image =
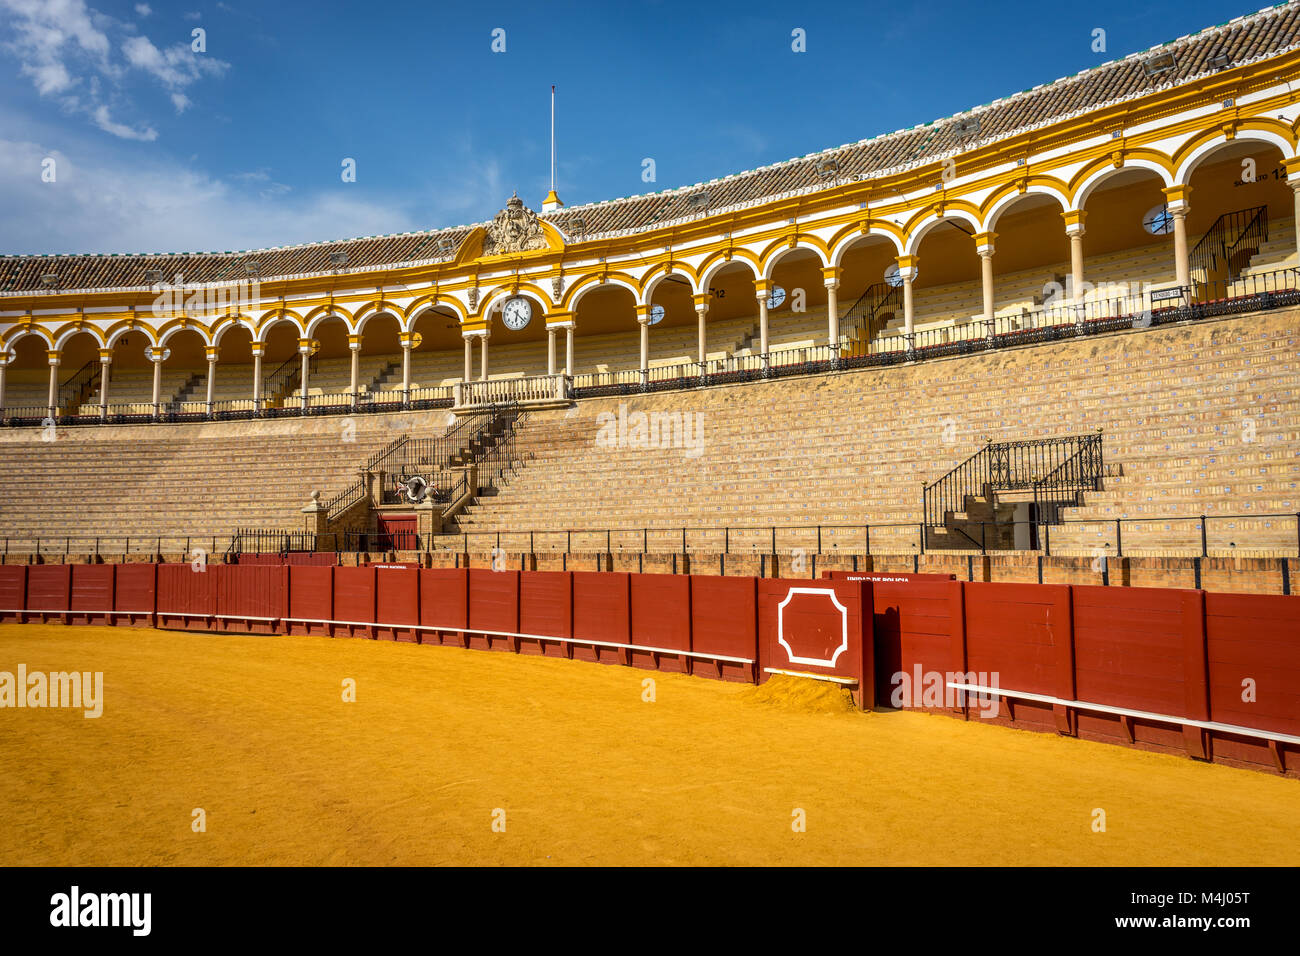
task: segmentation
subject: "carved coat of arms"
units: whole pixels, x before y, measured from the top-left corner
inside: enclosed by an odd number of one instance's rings
[[[506,208],[499,212],[488,226],[483,242],[483,255],[487,256],[541,249],[548,247],[540,222],[536,214],[525,206],[516,193],[507,203]]]

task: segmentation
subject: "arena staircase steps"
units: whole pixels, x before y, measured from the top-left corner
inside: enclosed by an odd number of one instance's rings
[[[1063,508],[1081,506],[1085,492],[1102,490],[1105,473],[1101,431],[1089,434],[1005,442],[986,441],[985,446],[922,491],[927,547],[941,548],[1015,548],[1015,515],[1019,510],[1035,525],[1060,523]]]
[[[1220,215],[1196,243],[1189,254],[1190,271],[1197,279],[1204,282],[1231,281],[1245,268],[1267,240],[1269,231],[1268,208],[1264,205],[1236,210]]]

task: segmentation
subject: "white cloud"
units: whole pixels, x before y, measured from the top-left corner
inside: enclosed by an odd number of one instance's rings
[[[136,130],[126,125],[114,122],[109,115],[108,106],[101,105],[94,110],[93,117],[96,125],[102,130],[120,138],[149,142],[156,140],[158,133],[151,126],[141,130]]]
[[[131,100],[125,87],[133,68],[156,80],[164,89],[178,114],[193,105],[186,89],[202,78],[222,75],[231,65],[216,58],[195,54],[185,42],[160,50],[147,37],[129,35],[119,44],[124,61],[113,56],[115,42],[109,37],[135,28],[89,8],[83,0],[0,0],[0,10],[13,14],[0,27],[8,26],[2,49],[18,58],[20,74],[29,78],[40,96],[55,98],[65,111],[86,115],[100,129],[120,137],[153,140],[159,134],[146,123],[142,132],[110,119],[108,110],[131,112]],[[143,17],[153,13],[148,4],[140,3],[134,9]]]
[[[256,248],[409,231],[420,228],[405,203],[368,199],[343,184],[309,195],[290,192],[288,186],[270,181],[270,172],[261,169],[245,175],[240,182],[227,182],[170,162],[141,163],[133,154],[119,158],[100,150],[76,146],[60,152],[31,141],[0,140],[0,254],[31,253],[197,251]],[[48,156],[57,159],[57,182],[41,182],[41,161]]]

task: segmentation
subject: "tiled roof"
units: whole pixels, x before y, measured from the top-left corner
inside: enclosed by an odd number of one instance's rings
[[[727,209],[885,175],[1116,102],[1180,84],[1213,72],[1285,52],[1300,44],[1300,4],[1292,2],[1265,10],[942,120],[692,186],[563,209],[542,215],[570,237],[592,238],[649,229]],[[256,262],[256,275],[262,279],[337,271],[329,253],[347,252],[346,270],[406,265],[446,258],[439,248],[440,238],[458,245],[474,226],[235,253],[17,256],[0,256],[0,294],[47,290],[40,277],[56,274],[58,290],[147,287],[146,271],[159,269],[165,281],[180,272],[187,283],[235,281],[251,277],[247,263]],[[1162,53],[1174,53],[1173,69],[1149,74],[1146,63]],[[829,159],[839,168],[818,170]]]

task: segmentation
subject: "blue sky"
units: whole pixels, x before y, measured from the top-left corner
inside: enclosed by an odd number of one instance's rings
[[[890,4],[678,2],[475,4],[377,2],[0,0],[0,253],[191,251],[252,248],[455,225],[488,219],[514,190],[539,209],[549,183],[549,89],[557,85],[558,193],[570,205],[686,185],[939,118],[1259,9],[1230,1],[1100,2],[1056,7],[1039,2]],[[343,159],[356,161],[356,182],[341,181]],[[806,31],[806,53],[791,50],[794,29]],[[1106,30],[1106,53],[1092,51],[1095,28]],[[505,30],[505,53],[491,51],[495,28]],[[646,157],[655,159],[656,182],[641,180]],[[206,51],[192,50],[195,28],[205,30]],[[54,159],[55,182],[41,181],[46,159]]]

